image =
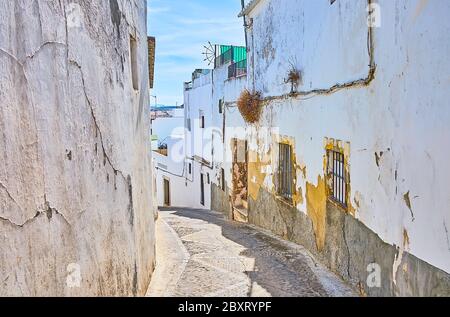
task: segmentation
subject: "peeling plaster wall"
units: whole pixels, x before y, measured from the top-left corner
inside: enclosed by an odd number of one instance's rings
[[[444,0],[421,1],[399,0],[378,0],[381,11],[381,27],[373,29],[374,61],[376,65],[375,78],[367,84],[336,90],[329,93],[300,94],[289,97],[290,85],[284,83],[291,63],[302,72],[302,81],[297,90],[304,92],[358,80],[366,77],[369,71],[368,35],[366,1],[338,0],[331,6],[329,1],[285,0],[280,7],[276,1],[263,0],[250,14],[254,24],[248,31],[250,49],[248,86],[261,92],[266,101],[259,127],[279,128],[279,137],[287,136],[295,140],[296,164],[304,169],[297,170],[297,188],[301,189],[303,198],[292,208],[312,220],[311,205],[327,207],[320,217],[325,233],[323,251],[315,240],[314,252],[320,252],[328,263],[338,263],[351,273],[346,278],[356,285],[361,284],[362,293],[372,295],[445,295],[450,293],[450,249],[448,229],[450,225],[449,204],[450,200],[448,156],[450,110],[448,100],[450,42],[448,38],[450,3]],[[277,142],[260,136],[257,128],[250,136],[250,149],[257,157],[255,166],[250,169],[249,179],[255,181],[250,221],[273,229],[283,236],[307,244],[312,238],[294,238],[293,227],[277,230],[287,223],[264,207],[270,205],[266,193],[275,201],[273,177],[277,167],[274,159],[265,160]],[[319,189],[324,178],[324,158],[328,138],[349,142],[348,154],[351,190],[348,216],[354,221],[333,222],[341,228],[329,226],[333,208],[327,201],[325,188],[312,197],[307,190]],[[372,261],[379,261],[385,282],[384,289],[369,289],[365,286],[366,268]],[[367,237],[372,237],[366,248],[371,256],[363,257],[354,249]],[[332,234],[337,231],[354,235],[354,240],[344,241],[345,236]],[[333,256],[347,247],[350,258]],[[331,246],[333,236],[346,244]],[[319,234],[313,220],[314,235]],[[277,220],[285,224],[277,227]]]
[[[146,0],[76,1],[0,0],[0,163],[0,296],[51,296],[144,295],[154,267],[154,234],[149,133],[149,120],[144,111],[148,104],[148,92]],[[130,54],[130,34],[137,40],[138,75],[140,90],[135,92],[132,85]],[[78,264],[81,281],[80,287],[69,288],[66,281],[72,277],[71,264]]]

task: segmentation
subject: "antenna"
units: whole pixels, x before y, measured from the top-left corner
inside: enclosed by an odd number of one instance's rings
[[[214,64],[216,55],[215,46],[210,43],[209,41],[207,46],[205,45],[204,47],[205,51],[201,54],[204,55],[204,61],[207,62],[208,62],[208,66]]]

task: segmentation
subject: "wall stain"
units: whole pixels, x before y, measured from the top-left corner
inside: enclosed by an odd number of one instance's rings
[[[307,212],[313,223],[313,227],[316,235],[316,240],[317,248],[320,252],[324,249],[325,243],[326,214],[327,198],[327,193],[325,179],[319,175],[318,180],[318,185],[314,187],[314,185],[307,182],[306,189]]]
[[[384,152],[377,153],[376,151],[375,156],[375,158],[377,166],[380,167],[380,162],[384,154]]]
[[[249,150],[249,158],[248,171],[249,175],[248,186],[249,196],[253,198],[256,201],[258,198],[259,192],[261,187],[264,182],[266,175],[263,171],[263,167],[268,165],[267,163],[263,163],[259,157],[258,153]],[[268,162],[270,163],[270,159]]]
[[[409,250],[410,246],[410,240],[408,231],[405,229],[404,228],[403,235],[403,245],[405,250]]]
[[[408,191],[408,192],[404,194],[404,200],[406,205],[410,211],[411,213],[412,220],[414,223],[415,219],[415,216],[413,212],[412,205],[410,197],[410,191]]]
[[[414,23],[417,19],[422,13],[425,8],[428,4],[429,0],[420,0],[420,1],[417,6],[415,12],[413,19],[413,21]]]
[[[118,38],[120,38],[120,32],[121,16],[120,7],[119,9],[118,1],[116,0],[110,0],[110,4],[111,18],[113,24],[115,25],[117,33]]]

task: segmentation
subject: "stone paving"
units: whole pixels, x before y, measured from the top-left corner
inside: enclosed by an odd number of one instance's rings
[[[162,210],[157,225],[157,266],[148,293],[152,297],[313,297],[336,296],[356,296],[352,289],[336,276],[314,260],[313,256],[302,247],[285,241],[251,226],[228,221],[219,213],[210,211],[186,209]]]

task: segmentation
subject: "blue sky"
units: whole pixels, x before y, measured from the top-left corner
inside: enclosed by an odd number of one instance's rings
[[[203,62],[203,47],[209,41],[213,44],[223,44],[244,45],[243,20],[237,17],[241,7],[241,0],[148,0],[148,34],[156,37],[155,85],[152,94],[158,96],[158,104],[173,105],[183,103],[183,82],[190,81],[191,73],[197,68],[209,68],[206,62]],[[151,102],[152,106],[156,100],[152,98]]]

